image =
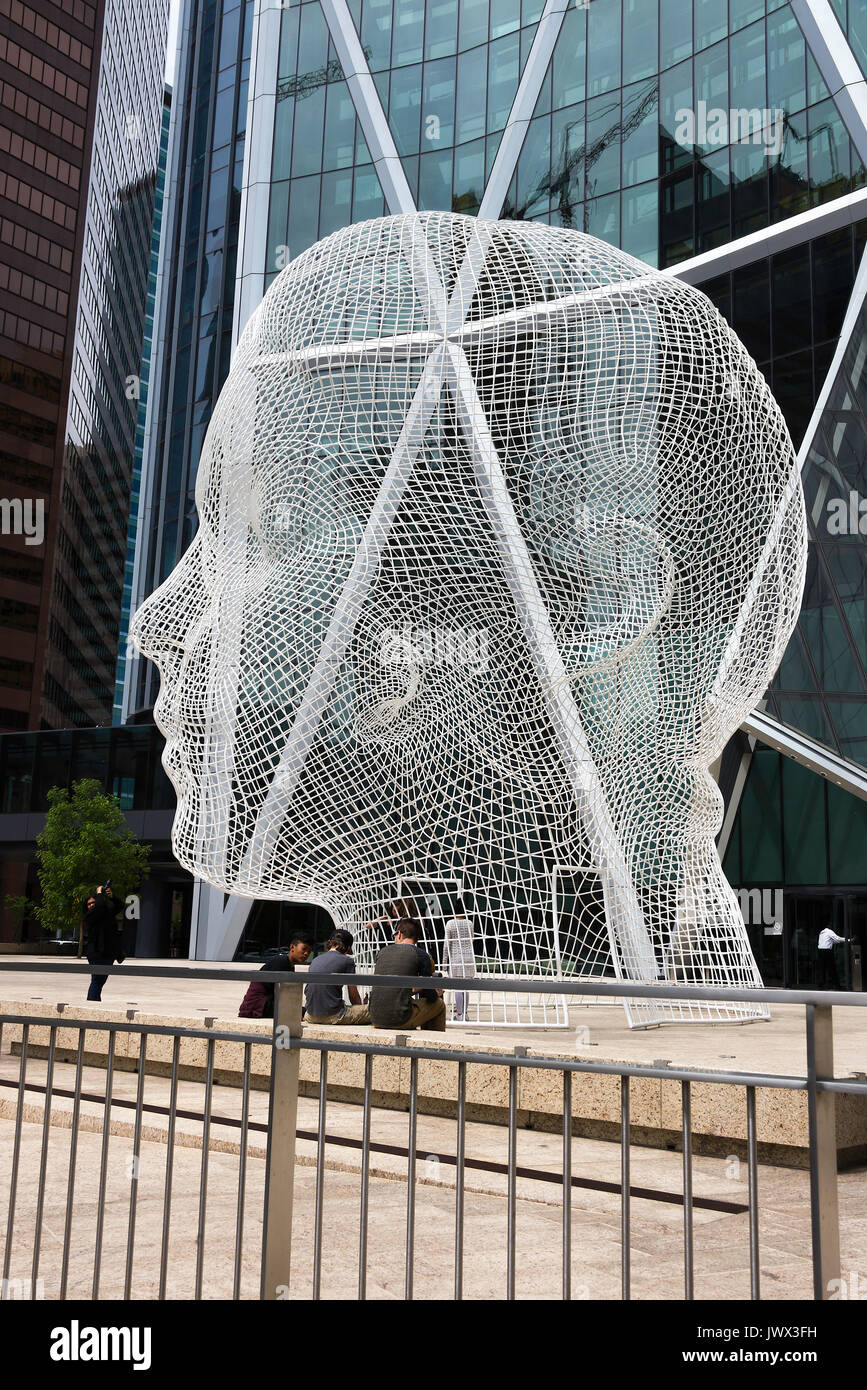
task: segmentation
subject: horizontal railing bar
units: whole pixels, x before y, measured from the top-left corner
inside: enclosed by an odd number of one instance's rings
[[[480,1052],[465,1049],[409,1048],[386,1043],[342,1042],[327,1038],[287,1039],[288,1046],[306,1050],[331,1050],[364,1055],[414,1057],[445,1061],[461,1060],[486,1065],[524,1066],[536,1069],[636,1076],[657,1079],[705,1081],[710,1084],[757,1085],[775,1089],[805,1089],[807,1084],[806,1078],[784,1075],[705,1071],[683,1067],[658,1068],[624,1063],[613,1063]],[[163,1025],[16,1014],[2,1014],[3,1023],[51,1028],[77,1028],[81,1031],[109,1031],[273,1046],[273,1034],[252,1034],[202,1029],[181,1029]],[[839,1079],[817,1080],[817,1088],[848,1094],[867,1094],[867,1082]]]
[[[273,1033],[263,1034],[241,1033],[203,1029],[186,1028],[131,1022],[113,1022],[83,1018],[68,1018],[64,1015],[53,1016],[10,1014],[0,1013],[3,1024],[27,1024],[54,1029],[66,1029],[77,1028],[82,1031],[112,1031],[186,1038],[246,1043],[250,1042],[272,1047],[273,1043]]]
[[[677,1080],[706,1081],[711,1084],[758,1085],[776,1089],[804,1089],[808,1083],[805,1078],[784,1075],[702,1071],[684,1067],[655,1068],[646,1066],[518,1055],[506,1055],[461,1049],[407,1048],[386,1043],[342,1042],[327,1038],[288,1039],[288,1046],[308,1050],[330,1050],[376,1056],[422,1057],[433,1060],[463,1060],[475,1063],[511,1066],[520,1065],[536,1069],[559,1070]],[[1,1014],[3,1023],[41,1027],[131,1033],[273,1046],[273,1034],[236,1033],[220,1030],[175,1028],[168,1025],[17,1014]],[[816,1081],[817,1088],[855,1095],[867,1094],[867,1082],[828,1079]]]
[[[840,1093],[858,1095],[867,1095],[867,1082],[854,1081],[850,1082],[840,1079],[827,1079],[823,1080],[817,1078],[815,1082],[816,1089]]]
[[[415,1047],[359,1042],[341,1042],[330,1039],[290,1038],[285,1045],[302,1050],[324,1050],[366,1055],[414,1058],[441,1061],[463,1061],[475,1064],[612,1075],[626,1075],[656,1079],[685,1080],[732,1085],[754,1085],[777,1089],[803,1090],[808,1086],[806,1078],[783,1075],[701,1071],[687,1068],[646,1066],[628,1063],[607,1063],[578,1059],[535,1057],[523,1054],[501,1054],[471,1051],[460,1048],[449,1050],[431,1047]]]
[[[823,991],[699,986],[675,982],[649,983],[604,979],[566,980],[543,976],[520,979],[485,974],[469,977],[434,976],[436,989],[531,994],[559,994],[573,996],[598,995],[615,998],[648,998],[726,1002],[802,1004],[867,1007],[867,992]],[[168,979],[204,979],[238,983],[252,981],[296,984],[303,988],[308,982],[306,974],[258,969],[232,971],[195,967],[153,967],[125,964],[121,966],[100,966],[100,973],[130,978],[139,976]],[[69,961],[21,964],[0,960],[0,972],[91,974],[92,968],[87,962]],[[343,974],[341,984],[403,988],[419,988],[419,977],[364,974]]]

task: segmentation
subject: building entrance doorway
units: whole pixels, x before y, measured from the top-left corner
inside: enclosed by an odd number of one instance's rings
[[[785,893],[784,931],[780,942],[780,958],[776,966],[777,978],[772,981],[761,968],[766,984],[778,983],[791,988],[815,988],[820,984],[817,953],[819,932],[828,924],[837,935],[845,937],[845,943],[833,946],[833,953],[837,979],[842,990],[861,990],[864,986],[861,958],[867,922],[867,892],[832,894],[825,892],[805,890]]]

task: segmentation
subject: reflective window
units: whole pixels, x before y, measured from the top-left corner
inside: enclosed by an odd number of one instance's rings
[[[372,71],[388,68],[390,63],[391,45],[392,0],[364,0],[360,33],[361,44],[368,55],[368,61]]]
[[[658,184],[654,181],[625,191],[622,197],[622,213],[621,244],[624,250],[652,265],[656,264],[658,240]]]
[[[425,58],[432,59],[452,55],[457,51],[458,0],[428,0],[425,30]]]
[[[297,112],[298,118],[295,122],[292,155],[292,177],[296,178],[317,172],[322,168],[322,148],[326,89],[322,84],[306,96],[303,102],[297,102]]]
[[[318,239],[318,225],[320,182],[319,175],[292,180],[289,204],[288,242],[293,259]]]
[[[781,882],[783,877],[781,806],[781,793],[779,769],[780,755],[759,746],[754,753],[740,808],[741,835],[742,877],[745,882]]]
[[[551,121],[546,115],[530,122],[519,160],[517,174],[517,200],[523,216],[532,217],[548,212],[551,193]]]
[[[623,0],[624,8],[622,39],[622,76],[624,85],[656,74],[657,69],[658,19],[658,6],[645,4],[645,0]]]
[[[806,53],[804,40],[796,20],[788,7],[769,17],[767,25],[767,64],[768,106],[772,109],[780,108],[789,114],[799,111],[806,105]]]
[[[455,78],[456,64],[454,58],[446,58],[435,62],[425,63],[423,72],[421,106],[422,120],[422,149],[453,144],[455,137]]]
[[[499,131],[505,125],[517,89],[519,78],[519,55],[520,45],[518,35],[511,35],[495,41],[488,47],[488,102],[487,131]]]
[[[692,50],[692,6],[688,0],[660,0],[660,26],[659,49],[661,67],[667,68],[688,56]]]
[[[477,138],[485,133],[487,74],[487,56],[485,48],[477,48],[459,56],[457,71],[457,92],[456,141],[460,143]]]
[[[354,157],[356,118],[353,104],[345,82],[341,81],[329,84],[326,93],[326,110],[323,161],[323,169],[345,168],[351,166]]]
[[[420,62],[423,56],[423,42],[425,11],[424,0],[395,0],[392,22],[392,61],[395,66]]]
[[[453,151],[449,150],[441,153],[424,153],[419,161],[418,207],[423,210],[450,209],[452,199],[452,179]]]
[[[351,219],[351,212],[353,177],[351,170],[324,174],[322,179],[319,236],[323,237],[349,224]]]
[[[480,140],[457,148],[455,155],[453,205],[454,211],[467,214],[473,214],[478,211],[484,186],[484,141]]]
[[[783,804],[784,847],[786,882],[794,884],[821,884],[827,881],[827,865],[825,815],[825,799],[821,783],[815,774],[784,756],[781,761]]]
[[[393,70],[391,75],[389,109],[389,124],[398,150],[401,155],[418,154],[420,145],[421,87],[422,69],[420,65]]]
[[[620,0],[592,0],[587,11],[587,71],[588,97],[620,87],[621,81],[621,9]]]
[[[694,9],[694,39],[697,52],[727,35],[727,11],[726,0],[695,0]]]
[[[460,0],[459,39],[459,47],[463,50],[486,42],[488,37],[488,0]]]

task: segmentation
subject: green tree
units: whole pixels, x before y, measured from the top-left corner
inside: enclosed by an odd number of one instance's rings
[[[114,895],[122,900],[136,891],[149,872],[148,861],[151,847],[138,842],[127,827],[118,800],[104,792],[96,779],[83,779],[74,783],[70,791],[63,787],[54,787],[47,793],[48,807],[45,826],[37,838],[36,856],[43,901],[35,905],[25,898],[7,896],[7,907],[33,914],[47,933],[78,931],[86,896],[109,878]]]

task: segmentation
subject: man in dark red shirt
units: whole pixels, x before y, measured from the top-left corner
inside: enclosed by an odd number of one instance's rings
[[[240,1006],[238,1016],[244,1018],[274,1018],[274,984],[270,982],[260,982],[253,981],[249,986]],[[300,933],[294,933],[291,939],[288,952],[271,957],[260,967],[264,971],[277,971],[294,972],[295,965],[305,965],[313,950],[312,940]]]

